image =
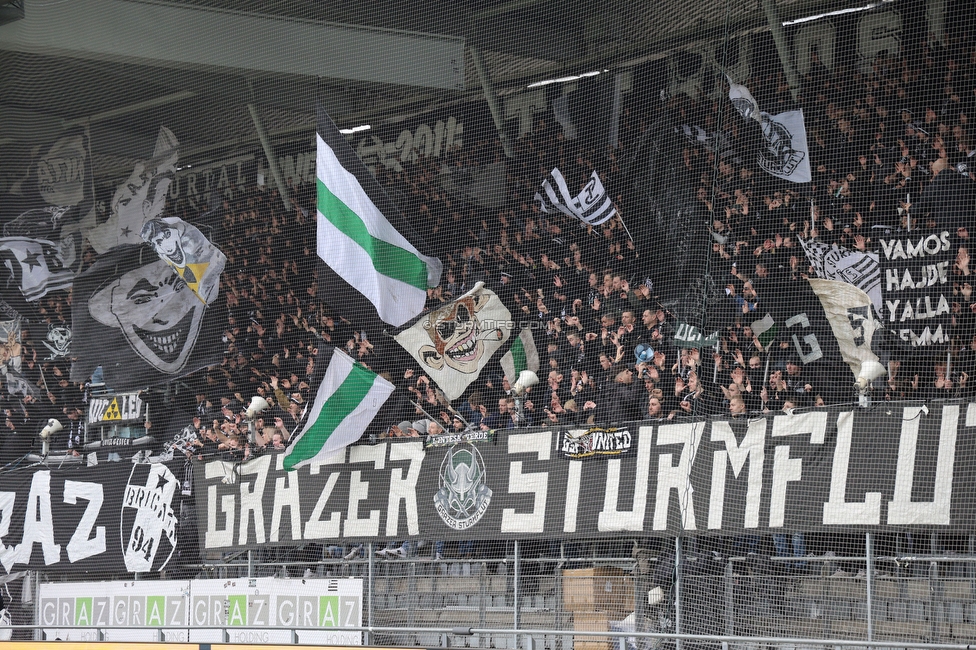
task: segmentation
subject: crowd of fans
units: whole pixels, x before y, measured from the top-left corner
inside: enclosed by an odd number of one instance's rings
[[[817,405],[829,400],[822,373],[810,375],[786,339],[765,348],[750,327],[771,300],[789,300],[790,284],[814,275],[800,244],[800,238],[862,251],[876,251],[881,233],[948,229],[960,251],[952,268],[952,351],[892,357],[875,393],[885,399],[972,398],[976,385],[976,318],[968,254],[969,226],[976,215],[976,124],[976,48],[928,46],[916,57],[880,56],[869,73],[814,64],[800,93],[811,151],[812,183],[797,185],[762,172],[755,163],[761,135],[735,112],[723,94],[695,99],[680,94],[661,103],[636,101],[622,114],[621,147],[610,152],[567,138],[556,120],[538,115],[533,130],[514,143],[515,157],[507,160],[497,139],[470,142],[438,159],[401,159],[401,170],[376,169],[377,177],[445,266],[441,284],[429,291],[428,309],[447,303],[481,281],[498,294],[513,316],[533,328],[541,362],[539,382],[517,406],[511,383],[497,364],[489,365],[461,398],[449,404],[421,368],[387,334],[324,300],[316,276],[314,184],[289,181],[293,210],[284,210],[277,190],[260,187],[239,191],[209,218],[184,200],[169,202],[167,213],[204,225],[228,258],[219,293],[227,308],[226,329],[211,336],[225,347],[223,362],[144,395],[150,403],[145,427],[158,441],[154,453],[242,460],[268,449],[284,449],[300,429],[314,391],[316,364],[322,350],[338,346],[398,386],[367,434],[368,438],[420,437],[475,428],[555,427],[716,415],[736,417]],[[670,272],[661,244],[648,236],[640,193],[621,189],[642,170],[633,161],[654,122],[663,119],[671,126],[685,123],[728,134],[720,150],[678,137],[662,141],[678,170],[676,181],[696,196],[696,210],[679,217],[712,230],[704,272],[727,291],[724,299],[706,305],[711,319],[721,325],[718,348],[682,348],[674,343],[678,317],[660,290]],[[86,402],[94,387],[70,383],[69,359],[50,359],[32,331],[25,328],[21,343],[8,345],[7,355],[20,354],[19,372],[33,385],[32,395],[6,395],[7,461],[18,437],[29,445],[50,416],[66,423],[52,447],[81,453]],[[590,229],[562,214],[544,214],[533,197],[546,174],[557,166],[572,185],[596,170],[613,194],[620,218]],[[504,209],[481,208],[447,192],[438,179],[443,166],[468,168],[506,160],[508,168],[507,199]],[[756,75],[746,83],[761,106],[771,114],[795,105],[781,74]],[[37,309],[48,325],[70,325],[70,294],[56,291],[42,299]],[[255,394],[272,406],[249,424],[243,413]],[[851,371],[840,365],[832,372],[847,379]]]
[[[228,259],[219,292],[227,307],[224,361],[146,396],[152,403],[146,428],[174,454],[244,458],[264,448],[284,448],[300,428],[312,392],[319,350],[339,347],[398,386],[368,433],[371,438],[429,436],[445,431],[595,424],[691,416],[755,414],[823,404],[836,398],[823,388],[824,375],[806,372],[789,340],[776,340],[767,350],[750,327],[771,300],[789,300],[790,283],[815,275],[798,240],[815,240],[860,251],[875,251],[880,232],[948,228],[960,250],[952,270],[952,352],[891,357],[888,376],[879,382],[885,399],[972,397],[976,384],[976,303],[969,278],[968,227],[976,213],[976,130],[976,48],[927,46],[916,57],[880,55],[870,73],[823,66],[816,58],[799,94],[808,132],[813,182],[799,186],[761,171],[754,162],[761,135],[737,114],[723,95],[694,99],[682,94],[658,104],[634,102],[622,115],[620,147],[610,152],[566,137],[557,121],[538,115],[533,131],[515,142],[515,158],[506,159],[497,138],[468,143],[435,160],[414,155],[395,171],[379,166],[376,176],[445,265],[441,285],[429,290],[428,310],[446,303],[482,281],[499,296],[517,320],[532,326],[541,358],[540,383],[516,406],[511,384],[497,364],[490,365],[453,406],[391,337],[323,299],[316,274],[314,184],[288,181],[293,210],[285,211],[276,190],[260,187],[239,191],[214,214],[205,216],[185,200],[170,201],[167,212],[206,226]],[[668,257],[646,233],[640,192],[614,192],[619,218],[590,228],[562,214],[543,214],[533,197],[546,174],[557,166],[570,183],[581,182],[595,169],[612,192],[641,171],[638,164],[621,171],[662,116],[670,124],[687,123],[726,133],[722,150],[679,138],[663,141],[677,166],[677,182],[697,193],[696,210],[679,218],[704,224],[713,232],[705,272],[727,292],[724,300],[707,304],[710,322],[720,324],[720,342],[715,348],[682,348],[675,344],[676,313],[656,289],[671,271],[660,263]],[[48,417],[80,417],[91,388],[70,383],[68,359],[45,360],[39,345],[25,330],[21,346],[22,372],[37,390],[31,396],[7,396],[6,429],[31,437]],[[468,168],[507,160],[507,202],[503,210],[481,207],[445,192],[438,178],[443,166]],[[754,76],[747,84],[763,109],[773,113],[794,105],[781,73]],[[43,298],[38,311],[52,325],[69,325],[70,298],[62,291]],[[249,431],[243,413],[254,394],[272,404]],[[82,433],[61,433],[60,445],[76,450]],[[837,377],[851,374],[839,365]]]
[[[745,82],[763,109],[773,114],[798,104],[804,111],[814,180],[800,186],[760,171],[754,158],[761,145],[759,129],[736,114],[722,89],[710,97],[676,96],[657,103],[637,95],[622,114],[620,147],[610,151],[567,137],[555,119],[539,115],[531,132],[514,142],[515,158],[507,159],[497,138],[467,143],[437,159],[402,158],[399,169],[376,168],[376,176],[445,267],[441,284],[429,290],[428,310],[447,303],[481,282],[497,293],[516,320],[531,326],[540,355],[539,383],[519,402],[497,363],[488,366],[462,397],[450,404],[416,362],[385,332],[326,301],[317,277],[315,186],[288,179],[292,210],[285,210],[276,189],[261,187],[239,190],[214,214],[205,215],[184,199],[169,202],[167,213],[204,226],[228,258],[219,293],[228,311],[224,332],[208,334],[226,350],[221,363],[145,393],[150,417],[140,425],[156,438],[155,455],[242,460],[267,450],[285,450],[302,426],[316,387],[316,369],[325,349],[339,347],[398,387],[367,432],[367,439],[434,436],[444,432],[536,426],[561,427],[706,416],[746,417],[830,403],[829,375],[806,371],[789,339],[764,346],[750,326],[774,300],[790,300],[790,284],[815,275],[799,241],[818,241],[859,251],[877,251],[879,237],[892,232],[948,230],[959,253],[952,266],[952,346],[911,354],[888,351],[888,375],[875,383],[877,400],[972,398],[976,392],[976,299],[972,294],[968,228],[976,219],[976,50],[970,45],[927,45],[915,56],[880,55],[869,73],[814,63],[795,103],[781,73],[757,74]],[[658,291],[669,279],[668,254],[645,226],[643,194],[622,189],[640,175],[639,147],[662,119],[668,127],[689,123],[725,135],[723,148],[674,136],[659,141],[677,168],[675,181],[696,197],[695,209],[679,218],[711,230],[701,271],[726,290],[724,298],[705,305],[710,324],[718,323],[719,345],[698,349],[677,345],[675,303]],[[70,359],[50,359],[33,329],[24,329],[21,342],[5,348],[32,387],[29,395],[5,395],[5,462],[12,462],[52,416],[66,424],[51,446],[82,454],[86,403],[97,386],[70,383]],[[554,167],[574,185],[596,170],[613,196],[620,218],[589,228],[563,214],[543,214],[533,196]],[[439,180],[443,166],[467,168],[506,161],[507,199],[504,209],[482,208],[446,191]],[[70,292],[54,292],[40,301],[38,311],[47,326],[70,326]],[[780,535],[774,542],[779,555],[806,555],[803,535]],[[271,406],[250,423],[243,413],[255,394]],[[381,551],[386,558],[411,554],[417,547],[398,542]],[[351,559],[363,551],[357,546],[327,551]],[[840,365],[828,371],[850,383],[850,370]],[[444,542],[431,543],[436,558],[444,552]],[[756,548],[756,538],[745,538],[746,549]],[[469,543],[458,554],[475,552]]]

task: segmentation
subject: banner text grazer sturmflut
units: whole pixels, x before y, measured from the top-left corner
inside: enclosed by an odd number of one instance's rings
[[[800,414],[727,420],[647,421],[618,425],[629,432],[629,453],[566,459],[561,430],[535,430],[425,450],[420,439],[352,447],[324,462],[291,473],[281,470],[281,456],[266,455],[240,466],[237,483],[224,481],[231,467],[218,461],[197,463],[195,484],[202,550],[253,548],[257,545],[420,537],[440,539],[563,537],[567,538],[644,535],[773,533],[788,530],[873,530],[911,526],[960,532],[976,530],[976,508],[968,494],[976,475],[966,455],[976,442],[976,404],[947,403],[924,410],[916,404],[888,403],[881,409],[821,409]]]

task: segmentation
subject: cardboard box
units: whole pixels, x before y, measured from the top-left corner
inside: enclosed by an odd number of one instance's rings
[[[603,611],[612,614],[622,613],[621,619],[634,610],[634,597],[632,580],[626,572],[616,567],[595,567],[583,569],[567,569],[563,571],[563,585],[564,609],[575,612],[592,612]]]
[[[574,629],[578,631],[609,631],[611,617],[608,612],[602,611],[585,612],[580,610],[573,613]],[[573,636],[573,650],[615,650],[614,639],[610,637],[588,636]]]

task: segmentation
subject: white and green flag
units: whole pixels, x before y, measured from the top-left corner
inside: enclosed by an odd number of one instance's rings
[[[476,378],[492,357],[511,336],[511,315],[498,296],[478,282],[473,289],[452,302],[426,314],[414,324],[395,336],[396,341],[418,361],[423,372],[436,382],[448,400],[457,399]]]
[[[393,384],[367,369],[339,350],[335,348],[303,429],[291,444],[283,460],[284,469],[292,470],[323,459],[354,443],[360,438],[383,404],[396,388]]]
[[[531,328],[523,328],[518,337],[515,337],[509,349],[501,358],[500,362],[504,375],[513,385],[522,371],[529,370],[538,373],[540,365],[539,357]]]
[[[394,326],[400,326],[423,312],[427,297],[426,288],[438,285],[443,265],[438,258],[422,254],[418,249],[424,247],[383,189],[363,164],[324,111],[319,109],[317,140],[317,253],[326,266],[320,275],[319,287],[327,301],[360,326],[373,317]]]
[[[752,322],[751,327],[753,333],[758,339],[764,350],[768,349],[769,345],[775,338],[778,332],[778,328],[772,316],[767,313],[763,318]]]

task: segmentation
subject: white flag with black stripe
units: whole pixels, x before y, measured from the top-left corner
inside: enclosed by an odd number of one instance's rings
[[[558,168],[554,168],[542,183],[542,191],[535,194],[534,199],[540,202],[540,208],[544,213],[551,214],[558,211],[593,226],[602,224],[616,215],[616,210],[596,171],[592,172],[589,180],[580,193],[574,197],[569,190],[565,180]]]

